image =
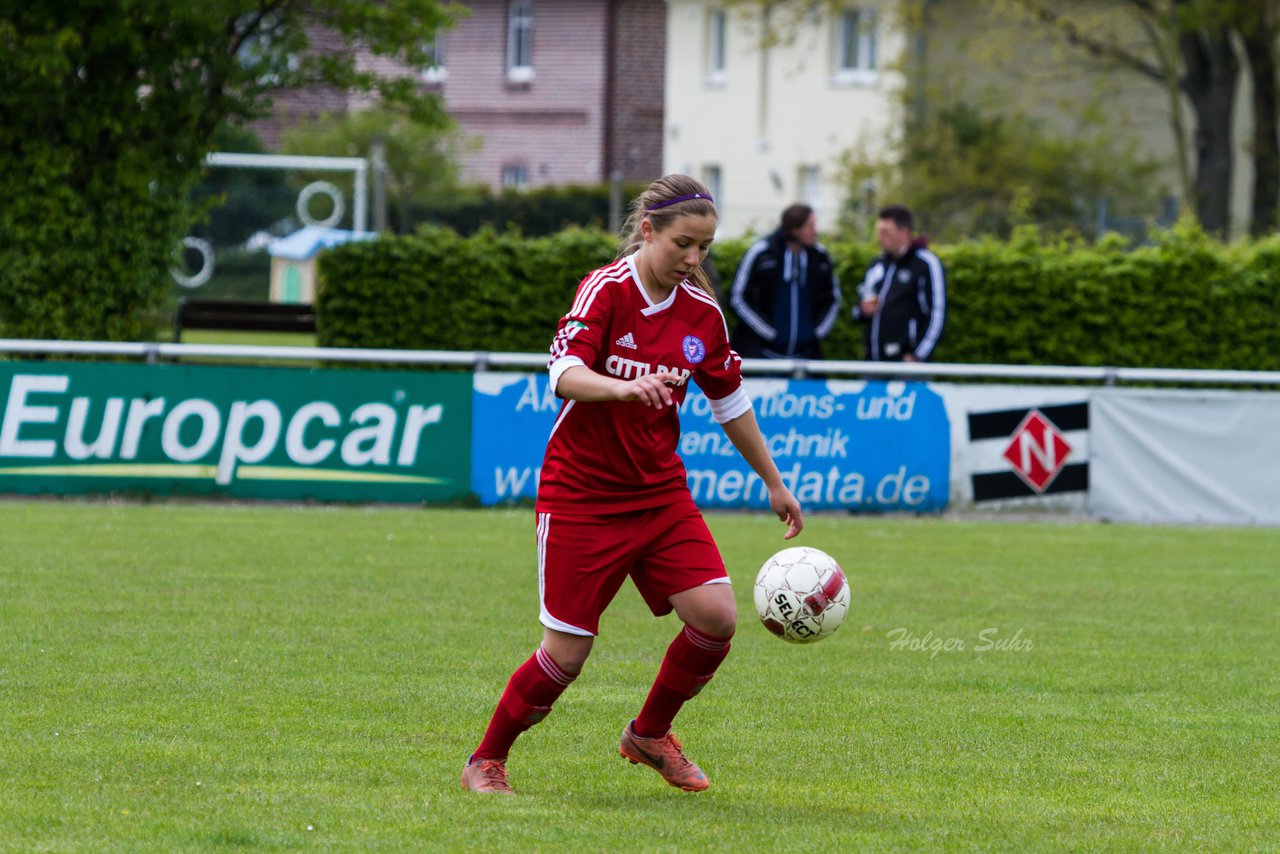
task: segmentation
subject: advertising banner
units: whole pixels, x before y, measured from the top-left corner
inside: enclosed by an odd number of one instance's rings
[[[952,508],[980,505],[985,511],[1036,509],[1084,513],[1089,482],[1090,437],[1088,400],[1093,390],[1080,387],[959,384],[935,384],[934,389],[944,398],[952,426]]]
[[[1092,398],[1093,465],[1088,506],[1092,514],[1112,520],[1172,523],[1280,524],[1280,394],[1272,393],[1124,389],[1095,391]]]
[[[0,492],[69,494],[119,492],[282,499],[415,502],[463,497],[470,490],[471,373],[462,373],[40,362],[0,364]]]
[[[949,491],[950,431],[943,399],[924,383],[763,379],[748,379],[743,383],[753,400],[756,417],[783,478],[806,509],[939,511],[946,506]],[[484,505],[534,497],[545,443],[561,402],[551,394],[545,374],[477,373],[474,404],[473,489]],[[682,434],[679,448],[696,502],[704,508],[768,508],[763,484],[737,452],[711,414],[709,402],[693,384],[680,411]]]

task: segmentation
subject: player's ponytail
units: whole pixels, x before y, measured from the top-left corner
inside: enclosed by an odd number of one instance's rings
[[[702,183],[687,175],[671,174],[655,180],[631,203],[629,215],[622,227],[623,240],[617,257],[621,258],[637,251],[643,243],[641,224],[647,216],[655,231],[662,231],[681,215],[702,215],[719,216],[714,201],[709,191]],[[715,291],[706,272],[700,264],[688,277],[695,285],[715,299]]]

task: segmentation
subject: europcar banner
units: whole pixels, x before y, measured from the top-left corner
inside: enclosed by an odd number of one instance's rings
[[[951,455],[949,422],[942,398],[925,383],[750,379],[744,383],[753,400],[756,417],[784,480],[806,509],[823,509],[935,511],[945,508],[948,498]],[[561,401],[552,394],[545,374],[477,373],[475,380],[472,488],[484,505],[534,497],[545,443]],[[712,417],[708,400],[693,384],[680,411],[682,433],[679,451],[685,464],[693,497],[704,508],[768,508],[767,491]]]
[[[463,497],[470,491],[471,373],[316,370],[283,368],[40,362],[0,364],[0,492],[69,494],[137,491],[154,494],[218,495],[251,498],[415,502]]]

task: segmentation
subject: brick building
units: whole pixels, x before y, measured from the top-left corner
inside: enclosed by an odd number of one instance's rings
[[[471,0],[454,28],[439,34],[436,41],[437,66],[417,71],[423,86],[441,91],[447,112],[456,120],[463,134],[480,144],[462,155],[462,180],[490,186],[536,187],[604,182],[616,169],[623,180],[644,181],[661,175],[667,3],[663,0]],[[268,147],[277,144],[281,129],[302,117],[359,109],[368,104],[367,96],[316,89],[281,92],[275,99],[274,117],[256,127]],[[387,74],[404,74],[404,68],[379,68]],[[379,61],[371,55],[360,60],[371,65]],[[322,35],[315,44],[329,46]]]

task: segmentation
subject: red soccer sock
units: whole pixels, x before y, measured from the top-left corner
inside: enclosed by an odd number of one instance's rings
[[[519,735],[546,717],[555,701],[575,678],[566,673],[540,646],[533,655],[513,673],[495,710],[482,741],[474,754],[474,759],[505,759],[511,747]]]
[[[697,694],[711,678],[730,650],[730,639],[711,636],[686,625],[669,646],[654,684],[639,715],[633,725],[634,732],[641,737],[650,738],[666,734],[683,704]]]

